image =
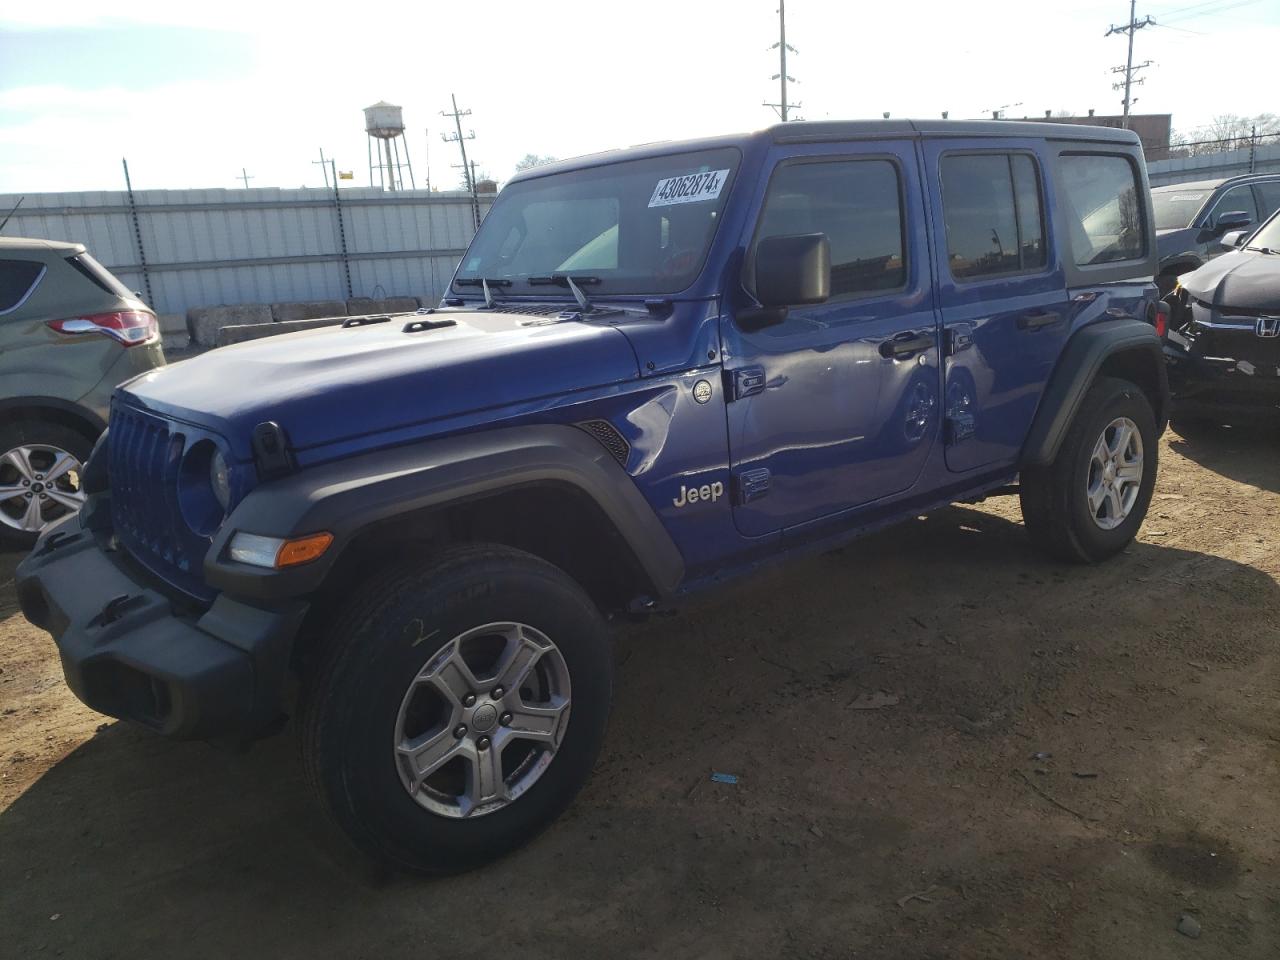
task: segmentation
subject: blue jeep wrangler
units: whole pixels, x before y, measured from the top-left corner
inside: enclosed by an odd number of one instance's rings
[[[603,738],[612,690],[608,615],[653,611],[786,554],[830,549],[859,534],[949,503],[1017,489],[1030,537],[1060,560],[1107,559],[1132,541],[1151,500],[1169,395],[1154,319],[1156,249],[1140,141],[1127,131],[1022,122],[789,123],[750,135],[653,145],[541,167],[513,179],[495,202],[437,309],[237,345],[135,378],[115,393],[109,429],[85,468],[86,507],[45,534],[17,574],[23,613],[55,637],[70,687],[90,707],[176,737],[250,740],[294,719],[309,780],[354,844],[391,865],[428,874],[466,869],[517,847],[562,812],[586,780]]]

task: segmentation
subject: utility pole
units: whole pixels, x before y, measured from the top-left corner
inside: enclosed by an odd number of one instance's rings
[[[424,134],[426,142],[424,157],[425,165],[425,175],[426,189],[429,193],[431,189],[430,176],[429,152],[430,142],[429,128],[424,128]]]
[[[1257,137],[1256,124],[1251,126],[1250,146],[1249,173],[1254,173],[1256,166],[1256,155]]]
[[[242,174],[235,179],[240,179],[244,182],[244,186],[247,190],[248,186],[248,181],[255,178],[254,176],[248,175],[246,169],[242,166]]]
[[[320,148],[319,152],[320,156],[320,161],[311,161],[312,163],[321,165],[325,181],[325,188],[329,189],[329,176],[330,162],[325,159],[323,148]]]
[[[444,142],[457,142],[461,151],[462,167],[467,188],[471,195],[474,226],[477,231],[480,223],[479,205],[474,183],[465,148],[465,141],[475,139],[474,130],[469,131],[467,135],[463,135],[460,121],[462,116],[470,116],[471,110],[459,111],[456,101],[456,95],[451,94],[453,108],[452,112],[441,111],[441,115],[445,117],[451,117],[455,120],[456,134],[441,134]]]
[[[787,72],[787,53],[799,54],[797,50],[786,43],[785,0],[779,0],[779,41],[771,46],[770,50],[776,49],[779,51],[780,65],[779,73],[770,78],[780,82],[780,103],[771,103],[767,101],[762,105],[774,108],[783,123],[788,121],[791,107],[799,108],[803,105],[799,103],[789,104],[787,86],[788,82],[797,82],[794,78],[789,76]]]
[[[1127,24],[1123,26],[1112,25],[1104,36],[1109,36],[1125,32],[1128,36],[1128,49],[1126,66],[1111,69],[1113,73],[1123,73],[1123,80],[1113,85],[1113,89],[1124,89],[1123,108],[1123,128],[1128,129],[1132,102],[1131,87],[1134,83],[1141,84],[1143,80],[1134,80],[1134,73],[1151,65],[1151,60],[1135,66],[1133,60],[1134,35],[1136,31],[1150,25],[1155,25],[1153,18],[1148,14],[1142,22],[1136,20],[1136,0],[1130,0],[1130,16]]]

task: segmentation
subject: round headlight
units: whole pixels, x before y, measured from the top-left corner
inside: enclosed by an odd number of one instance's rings
[[[224,512],[228,509],[231,497],[228,464],[219,450],[213,454],[210,460],[209,477],[209,482],[215,497]]]

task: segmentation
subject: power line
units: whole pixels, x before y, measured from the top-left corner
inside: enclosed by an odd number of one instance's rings
[[[1120,83],[1113,85],[1113,89],[1124,89],[1123,106],[1123,127],[1128,130],[1132,102],[1131,87],[1135,82],[1141,84],[1142,80],[1134,80],[1134,73],[1151,65],[1151,61],[1147,61],[1134,67],[1133,60],[1134,33],[1147,26],[1155,25],[1155,21],[1148,14],[1143,21],[1136,20],[1136,0],[1130,0],[1130,14],[1128,23],[1123,26],[1112,25],[1104,36],[1109,36],[1119,33],[1126,33],[1128,37],[1128,52],[1125,66],[1114,68],[1111,72],[1123,74],[1123,79]]]
[[[441,111],[441,115],[445,117],[452,117],[455,121],[456,133],[452,134],[444,133],[441,138],[446,142],[457,142],[460,148],[465,182],[471,195],[472,203],[474,227],[478,231],[480,223],[479,206],[474,177],[467,158],[465,141],[475,139],[474,129],[470,131],[464,137],[461,126],[461,117],[471,115],[471,110],[459,110],[456,101],[456,95],[450,94],[453,107],[452,112]]]
[[[791,107],[798,108],[803,105],[799,103],[789,104],[787,84],[797,82],[794,77],[789,76],[787,72],[787,52],[798,54],[798,50],[786,43],[785,0],[779,0],[779,41],[768,49],[778,49],[780,62],[779,73],[772,76],[771,79],[780,81],[780,102],[772,103],[765,101],[763,105],[774,108],[783,122],[788,122]]]

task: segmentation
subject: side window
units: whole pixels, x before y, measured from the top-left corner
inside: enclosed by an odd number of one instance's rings
[[[1263,208],[1260,212],[1260,219],[1268,217],[1278,209],[1280,209],[1280,181],[1263,181],[1256,184]]]
[[[1041,194],[1035,161],[1026,154],[944,155],[940,166],[949,269],[953,277],[959,280],[1039,269],[1046,265]]]
[[[1068,225],[1076,266],[1082,266],[1141,259],[1147,251],[1146,216],[1143,204],[1139,199],[1137,170],[1129,158],[1115,155],[1063,154],[1059,168],[1061,176],[1062,214]]]
[[[1257,223],[1259,219],[1258,212],[1251,185],[1245,184],[1227,190],[1215,205],[1212,216],[1215,222],[1218,216],[1226,212],[1243,211],[1248,214],[1251,223]]]
[[[870,159],[846,161],[797,162],[784,164],[773,174],[747,263],[754,264],[755,245],[766,237],[818,233],[825,233],[830,245],[832,266],[831,301],[901,288],[907,283],[900,178],[897,166],[889,160]]]
[[[8,312],[24,301],[32,290],[44,268],[42,264],[38,262],[15,260],[0,260],[0,313]]]

